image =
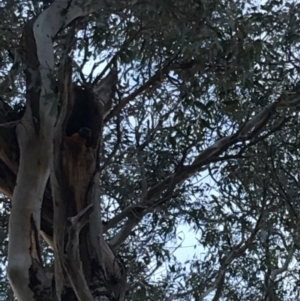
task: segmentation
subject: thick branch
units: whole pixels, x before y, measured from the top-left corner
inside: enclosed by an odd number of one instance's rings
[[[68,273],[70,282],[74,290],[79,301],[94,301],[93,297],[91,294],[84,275],[82,267],[82,263],[80,259],[79,248],[79,233],[84,226],[88,223],[89,216],[92,212],[93,208],[92,204],[83,210],[79,215],[70,219],[71,226],[69,227],[68,236],[68,243],[66,247],[66,254],[64,262],[64,266]]]
[[[258,135],[276,112],[276,109],[284,109],[287,105],[283,106],[280,99],[267,106],[264,109],[243,125],[232,135],[219,139],[211,146],[202,152],[196,157],[191,165],[184,166],[180,168],[173,174],[167,177],[165,180],[151,188],[138,206],[141,209],[137,215],[134,211],[137,206],[127,208],[125,210],[108,222],[108,226],[112,227],[128,216],[128,220],[111,241],[112,247],[118,247],[130,234],[133,228],[138,224],[145,214],[152,210],[161,204],[161,199],[157,199],[164,191],[166,192],[171,187],[181,183],[193,176],[203,169],[209,164],[216,161],[222,153],[226,151],[231,147],[241,141],[249,141]],[[169,199],[167,194],[162,197],[166,200]],[[290,106],[294,106],[292,102]]]

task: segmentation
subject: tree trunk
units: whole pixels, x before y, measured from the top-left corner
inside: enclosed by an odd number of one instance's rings
[[[26,66],[25,71],[27,90],[25,111],[13,137],[8,143],[3,143],[0,158],[5,168],[1,169],[0,182],[2,191],[12,198],[12,206],[9,229],[8,276],[13,289],[19,301],[42,300],[124,300],[126,284],[126,276],[124,266],[103,238],[102,229],[99,186],[100,158],[103,122],[106,113],[105,109],[112,98],[117,80],[117,72],[111,71],[93,90],[75,87],[71,81],[72,63],[66,53],[61,60],[59,74],[55,76],[53,44],[53,37],[66,25],[79,16],[90,12],[98,6],[82,6],[79,14],[77,4],[69,6],[68,1],[54,1],[52,5],[37,18],[25,25],[22,41],[22,59]],[[55,256],[55,272],[49,276],[44,270],[40,252],[40,232],[53,248]],[[9,134],[13,134],[11,127],[0,131],[2,140]],[[12,154],[6,149],[16,149]],[[12,120],[19,119],[13,115]]]

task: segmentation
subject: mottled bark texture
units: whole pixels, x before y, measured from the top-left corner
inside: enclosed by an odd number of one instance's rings
[[[62,1],[54,1],[50,7],[39,16],[26,24],[21,43],[24,72],[27,87],[26,98],[26,108],[21,112],[17,112],[5,102],[0,102],[0,122],[7,125],[0,128],[0,190],[12,199],[12,206],[9,230],[8,275],[12,287],[19,301],[44,300],[124,300],[126,277],[124,266],[103,238],[100,206],[99,181],[99,163],[103,125],[108,105],[112,98],[117,80],[117,73],[113,70],[92,90],[76,86],[71,82],[72,64],[67,52],[60,61],[60,70],[56,75],[53,45],[53,39],[59,31],[79,16],[83,16],[99,8],[99,0],[94,6],[89,0],[87,3]],[[40,232],[53,249],[55,256],[55,266],[54,273],[45,273],[40,253]]]

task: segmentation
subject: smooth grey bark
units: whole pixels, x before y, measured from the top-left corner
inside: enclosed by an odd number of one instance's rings
[[[25,26],[22,40],[23,62],[26,66],[25,73],[27,88],[27,100],[25,113],[17,127],[17,136],[20,154],[15,186],[13,192],[9,229],[8,276],[13,289],[19,301],[76,299],[81,300],[106,300],[116,294],[113,285],[108,288],[109,280],[106,270],[122,270],[121,266],[114,268],[118,261],[102,238],[101,229],[101,220],[98,200],[99,156],[104,115],[103,108],[112,97],[113,87],[116,83],[116,72],[111,73],[97,90],[97,94],[91,92],[90,105],[96,108],[95,118],[99,118],[100,124],[92,129],[95,143],[80,150],[83,163],[88,162],[90,170],[85,174],[85,178],[76,179],[80,183],[73,183],[66,181],[57,181],[63,174],[71,179],[70,171],[64,166],[79,167],[73,162],[69,163],[65,153],[67,137],[63,131],[74,106],[73,84],[67,80],[71,78],[70,69],[70,62],[66,59],[61,70],[66,79],[59,82],[60,96],[54,91],[55,65],[53,46],[53,39],[60,30],[79,16],[83,16],[101,8],[101,1],[61,1],[56,1],[38,17]],[[54,238],[48,235],[49,242],[54,242],[56,268],[54,275],[56,287],[52,287],[52,282],[43,270],[39,247],[39,238],[42,201],[50,173],[54,207]],[[65,199],[66,194],[62,191],[71,191],[70,184],[82,188],[79,194],[68,194],[74,199]],[[97,276],[87,277],[91,265],[96,265]],[[82,206],[70,212],[70,203],[75,202],[77,206],[80,200]],[[90,291],[89,287],[97,282],[100,292]],[[86,246],[79,241],[82,234],[85,238]],[[62,108],[57,122],[59,100]],[[122,301],[124,293],[119,292],[119,297]],[[87,199],[79,198],[83,195],[87,195]],[[11,169],[16,171],[15,166],[10,165]],[[85,185],[93,181],[93,185]],[[88,153],[90,161],[86,160]],[[86,181],[83,186],[81,181]],[[53,148],[53,140],[56,144]],[[69,293],[70,289],[75,293]]]

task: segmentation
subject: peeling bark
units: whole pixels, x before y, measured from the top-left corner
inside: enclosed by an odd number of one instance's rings
[[[17,157],[12,156],[4,133],[0,132],[0,139],[3,143],[0,152],[0,164],[4,165],[3,174],[2,190],[9,196],[13,195],[9,229],[8,276],[13,289],[19,301],[42,300],[110,300],[114,298],[124,300],[124,268],[102,237],[102,227],[100,210],[99,179],[99,167],[103,122],[106,113],[105,109],[111,100],[117,79],[116,71],[110,72],[93,91],[81,90],[82,98],[74,95],[73,91],[79,91],[79,87],[73,87],[71,80],[71,63],[67,57],[62,66],[59,81],[59,95],[53,89],[55,77],[53,39],[58,32],[76,18],[92,12],[101,7],[101,1],[94,2],[68,1],[55,1],[41,15],[25,24],[22,40],[22,58],[25,65],[25,73],[27,89],[25,111],[20,122],[16,127],[16,136],[19,150],[14,153]],[[48,278],[43,268],[39,247],[39,235],[41,229],[49,242],[53,245],[55,256],[55,265],[54,282]],[[81,120],[76,116],[76,110],[85,110],[90,116]],[[122,281],[122,287],[115,286],[115,279]],[[45,213],[41,215],[43,199]],[[62,107],[58,113],[58,101]],[[89,120],[89,126],[83,123]]]

